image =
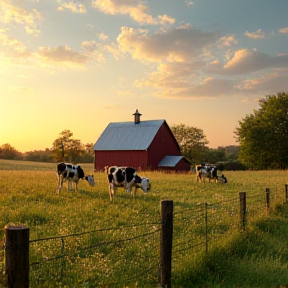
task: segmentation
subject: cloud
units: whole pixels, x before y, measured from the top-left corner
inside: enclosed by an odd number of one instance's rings
[[[284,54],[275,56],[271,56],[260,51],[255,49],[253,50],[246,49],[242,49],[235,52],[234,57],[230,60],[224,65],[224,69],[226,73],[238,74],[249,73],[269,68],[284,67],[288,67],[288,55]]]
[[[214,99],[228,95],[232,95],[238,92],[235,88],[235,82],[230,80],[222,79],[216,79],[212,77],[209,77],[200,82],[197,84],[186,87],[179,89],[174,90],[170,89],[164,90],[155,94],[156,96],[164,98],[189,99]]]
[[[102,52],[101,49],[101,45],[98,43],[94,41],[84,41],[81,46],[83,51],[83,54],[87,56],[90,60],[93,59],[97,61],[98,62],[105,62],[105,57]]]
[[[245,90],[245,93],[262,95],[264,94],[268,94],[273,95],[277,92],[283,92],[281,91],[287,92],[288,69],[274,69],[274,70],[261,74],[258,78],[255,77],[248,80],[243,81],[239,86],[239,89]]]
[[[42,64],[48,66],[52,65],[52,66],[56,65],[58,67],[84,68],[85,64],[87,64],[89,57],[85,55],[72,50],[71,48],[65,45],[64,46],[52,47],[53,48],[47,47],[40,47],[37,53],[37,56]]]
[[[118,59],[120,55],[117,45],[108,39],[103,43],[98,43],[95,41],[84,41],[81,45],[81,51],[79,52],[72,50],[69,46],[65,45],[53,47],[41,47],[34,51],[30,51],[25,44],[18,40],[7,35],[5,29],[0,29],[0,41],[1,45],[0,62],[0,66],[7,68],[13,66],[37,66],[52,69],[64,68],[62,69],[72,68],[83,69],[91,62],[104,63],[106,60],[105,55],[112,55],[114,59]]]
[[[170,89],[177,89],[187,87],[189,87],[188,81],[192,76],[197,77],[195,72],[202,67],[205,63],[200,62],[188,63],[179,62],[165,63],[160,63],[157,68],[157,70],[150,73],[147,79],[137,80],[134,82],[134,86],[141,88],[145,86],[149,86],[157,88]]]
[[[145,5],[139,0],[97,0],[92,2],[92,6],[105,14],[109,14],[114,15],[116,14],[129,15],[133,20],[142,24],[160,25],[167,24],[171,24],[175,23],[175,19],[169,16],[165,15],[160,15],[155,18],[149,14],[149,7]]]
[[[210,77],[203,78],[199,72],[205,67],[205,63],[200,61],[188,63],[184,62],[179,63],[175,62],[166,64],[162,63],[158,65],[157,71],[154,71],[149,74],[147,79],[138,80],[134,82],[134,86],[140,89],[146,88],[146,86],[155,88],[156,90],[154,96],[163,98],[178,99],[212,99],[221,97],[230,94],[230,95],[239,92],[234,86],[238,83],[227,78],[227,80],[218,78]]]
[[[151,35],[145,30],[141,31],[133,28],[123,27],[117,39],[120,51],[138,60],[147,65],[148,70],[145,77],[134,81],[134,87],[143,90],[147,89],[151,95],[151,88],[155,90],[154,96],[157,97],[181,99],[198,99],[203,98],[212,99],[227,96],[243,96],[248,90],[248,93],[253,90],[248,86],[253,84],[256,88],[256,81],[260,81],[264,91],[268,86],[263,83],[277,83],[284,89],[284,82],[285,77],[279,76],[275,77],[263,78],[260,73],[267,73],[273,69],[281,70],[288,67],[288,54],[269,55],[256,49],[241,49],[234,51],[230,47],[238,43],[234,35],[221,36],[216,33],[207,33],[194,28],[189,25],[185,25],[166,29],[160,29]],[[244,82],[250,77],[255,82]],[[256,34],[261,35],[259,29]],[[272,86],[276,89],[276,84]]]
[[[162,30],[149,37],[145,32],[141,33],[132,28],[123,27],[120,34],[117,39],[120,50],[124,53],[130,53],[134,59],[140,59],[153,62],[167,61],[172,62],[181,62],[186,61],[202,53],[204,48],[208,48],[218,37],[216,33],[205,33],[191,27],[183,26],[177,28]]]
[[[206,33],[187,25],[180,26],[182,27],[167,29],[162,29],[151,35],[146,32],[141,32],[131,28],[123,27],[120,34],[117,39],[120,49],[123,53],[127,53],[131,54],[132,58],[137,59],[146,63],[150,63],[151,71],[146,78],[134,82],[135,87],[141,89],[145,89],[146,87],[155,88],[154,96],[166,98],[196,99],[205,98],[210,99],[220,97],[229,94],[237,93],[238,91],[235,87],[236,82],[230,79],[226,80],[220,78],[208,77],[203,77],[203,72],[207,66],[208,59],[213,59],[212,52],[215,48],[229,45],[236,42],[233,35],[221,39],[217,33]],[[218,42],[222,44],[219,47]]]
[[[288,27],[283,27],[285,28],[280,28],[279,31],[279,33],[284,34],[288,34]]]
[[[109,38],[106,34],[102,33],[100,33],[98,37],[99,39],[103,41],[107,41]]]
[[[259,29],[255,32],[250,32],[246,31],[245,33],[245,37],[246,36],[250,38],[257,39],[264,38],[266,37],[264,32],[260,29]]]
[[[41,15],[36,9],[32,9],[30,12],[27,10],[16,6],[4,1],[0,4],[0,8],[1,22],[5,24],[13,24],[11,23],[23,25],[27,34],[32,34],[36,36],[40,35],[40,31],[38,28],[38,22],[42,21],[42,17]]]
[[[10,37],[5,33],[6,31],[2,29],[2,31],[0,28],[0,41],[1,45],[0,62],[0,66],[5,67],[6,67],[14,65],[30,65],[33,57],[33,53],[31,53],[23,43],[16,39]]]
[[[208,64],[206,68],[206,72],[215,74],[216,75],[231,75],[229,76],[238,75],[244,75],[250,73],[256,73],[266,69],[282,68],[286,68],[288,65],[288,54],[280,54],[275,56],[271,56],[260,51],[256,49],[251,50],[247,49],[241,49],[236,51],[230,57],[230,54],[227,54],[228,59],[225,63],[215,60]]]
[[[76,13],[86,13],[86,9],[85,6],[78,1],[76,0],[70,0],[72,1],[65,2],[60,6],[58,8],[59,11],[69,10]]]
[[[227,47],[232,45],[230,44],[237,44],[238,42],[235,38],[235,36],[233,35],[229,35],[231,36],[223,36],[220,40],[222,46],[226,46]]]
[[[194,5],[194,2],[190,1],[186,0],[188,1],[185,1],[185,2],[187,6],[191,6]]]
[[[116,45],[113,42],[105,44],[99,43],[98,43],[95,41],[84,41],[82,44],[82,48],[84,52],[84,54],[95,60],[97,60],[99,62],[105,62],[105,58],[104,53],[107,52],[112,55],[113,55],[114,59],[116,59],[117,60],[120,54],[118,49]]]

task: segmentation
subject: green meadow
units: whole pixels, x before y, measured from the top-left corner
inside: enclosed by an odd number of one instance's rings
[[[148,177],[153,188],[145,196],[139,189],[135,198],[122,189],[117,190],[114,203],[110,202],[106,177],[104,172],[94,172],[92,163],[81,165],[86,174],[93,174],[96,184],[93,188],[84,181],[80,181],[78,185],[79,192],[67,191],[67,183],[58,195],[57,164],[0,160],[0,213],[1,239],[4,239],[4,225],[20,224],[28,226],[30,230],[30,287],[157,287],[158,283],[160,223],[160,201],[167,199],[174,201],[174,225],[172,263],[172,287],[287,287],[288,283],[288,211],[286,206],[285,185],[288,181],[288,171],[223,171],[228,180],[228,184],[196,183],[195,173],[181,174],[168,174],[157,172],[139,171],[138,175]],[[247,192],[247,220],[245,232],[240,229],[239,192]],[[4,248],[0,252],[1,288],[5,283],[4,271]],[[267,188],[270,188],[270,208],[268,212],[265,202]],[[5,245],[1,241],[1,249]]]

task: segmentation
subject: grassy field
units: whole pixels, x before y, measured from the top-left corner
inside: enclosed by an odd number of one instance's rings
[[[123,190],[118,189],[114,204],[110,203],[106,178],[104,173],[94,172],[92,164],[81,164],[86,174],[93,174],[97,185],[90,187],[85,181],[78,183],[79,193],[69,192],[64,188],[59,196],[57,189],[58,185],[55,164],[0,160],[0,226],[11,224],[26,224],[30,229],[30,263],[41,262],[43,265],[31,265],[31,287],[156,287],[159,243],[159,202],[164,199],[174,200],[174,237],[175,251],[172,274],[173,287],[279,287],[288,283],[288,231],[286,206],[276,205],[285,202],[284,184],[288,182],[288,171],[224,171],[229,183],[223,185],[212,183],[196,183],[195,174],[165,174],[157,172],[139,172],[139,176],[147,176],[153,185],[146,197],[139,191],[134,199]],[[238,228],[239,192],[247,192],[248,214],[248,230],[244,233],[239,233]],[[265,188],[271,188],[271,206],[273,211],[267,219],[265,207]],[[209,253],[205,252],[203,241],[207,234],[216,241],[209,243]],[[208,224],[203,224],[206,212],[208,216]],[[3,271],[2,258],[4,254],[0,252],[0,263]],[[44,264],[43,259],[52,259],[57,258]],[[0,238],[2,240],[5,232],[2,228]],[[66,254],[59,259],[54,256]],[[208,210],[203,210],[205,202]],[[98,247],[96,243],[106,243]],[[43,238],[51,240],[36,241]],[[124,237],[129,241],[121,242]]]

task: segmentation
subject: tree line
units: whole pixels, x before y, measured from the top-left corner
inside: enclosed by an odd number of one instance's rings
[[[80,140],[72,138],[74,134],[69,130],[65,130],[60,133],[58,138],[52,142],[52,148],[46,148],[45,150],[33,151],[22,153],[18,151],[9,144],[0,145],[0,159],[20,160],[42,162],[55,162],[64,161],[74,163],[93,163],[94,159],[93,143],[82,144]],[[219,164],[228,162],[235,167],[235,161],[237,160],[239,147],[235,146],[218,147],[217,149],[209,148],[205,146],[208,142],[201,139],[205,137],[202,130],[197,128],[187,126],[183,124],[174,125],[171,129],[180,145],[181,153],[192,163],[200,163],[204,162],[209,163],[215,163],[222,162]],[[236,167],[230,169],[236,170]]]
[[[64,161],[74,163],[93,163],[94,160],[93,143],[82,144],[81,140],[73,139],[73,133],[69,130],[65,130],[60,133],[58,138],[52,142],[52,148],[47,148],[44,150],[30,151],[23,153],[20,152],[9,144],[7,143],[0,146],[0,159],[20,160],[42,162],[57,162]]]
[[[254,113],[246,116],[238,122],[238,126],[234,132],[236,140],[240,145],[220,146],[215,149],[207,147],[209,143],[202,129],[185,125],[181,123],[170,127],[172,132],[178,143],[182,154],[191,164],[209,163],[217,164],[220,170],[269,169],[286,169],[288,166],[288,93],[283,92],[279,92],[275,95],[269,95],[264,98],[259,100],[259,109],[254,111]],[[22,153],[17,150],[9,144],[0,145],[0,159],[9,159],[48,162],[68,161],[74,163],[93,163],[94,159],[93,143],[82,144],[80,140],[72,138],[73,134],[70,130],[65,130],[60,133],[58,138],[52,143],[52,147],[48,148],[43,151],[33,151]]]

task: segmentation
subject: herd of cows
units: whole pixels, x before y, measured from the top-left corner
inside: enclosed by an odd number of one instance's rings
[[[141,177],[137,175],[135,168],[130,167],[106,166],[105,169],[109,186],[109,194],[111,202],[114,198],[115,192],[117,187],[122,187],[128,192],[134,196],[136,192],[137,188],[141,188],[145,194],[150,190],[151,186],[149,179],[145,177]],[[58,183],[59,185],[58,192],[60,193],[64,182],[68,182],[68,190],[70,190],[72,183],[75,183],[75,190],[78,191],[78,183],[80,179],[88,182],[91,187],[95,185],[94,175],[89,175],[85,176],[85,172],[80,165],[75,165],[68,163],[62,162],[57,164]],[[207,178],[208,182],[214,181],[217,183],[227,183],[227,179],[224,175],[218,176],[217,166],[213,165],[205,164],[195,165],[196,179],[197,182],[205,182]]]

